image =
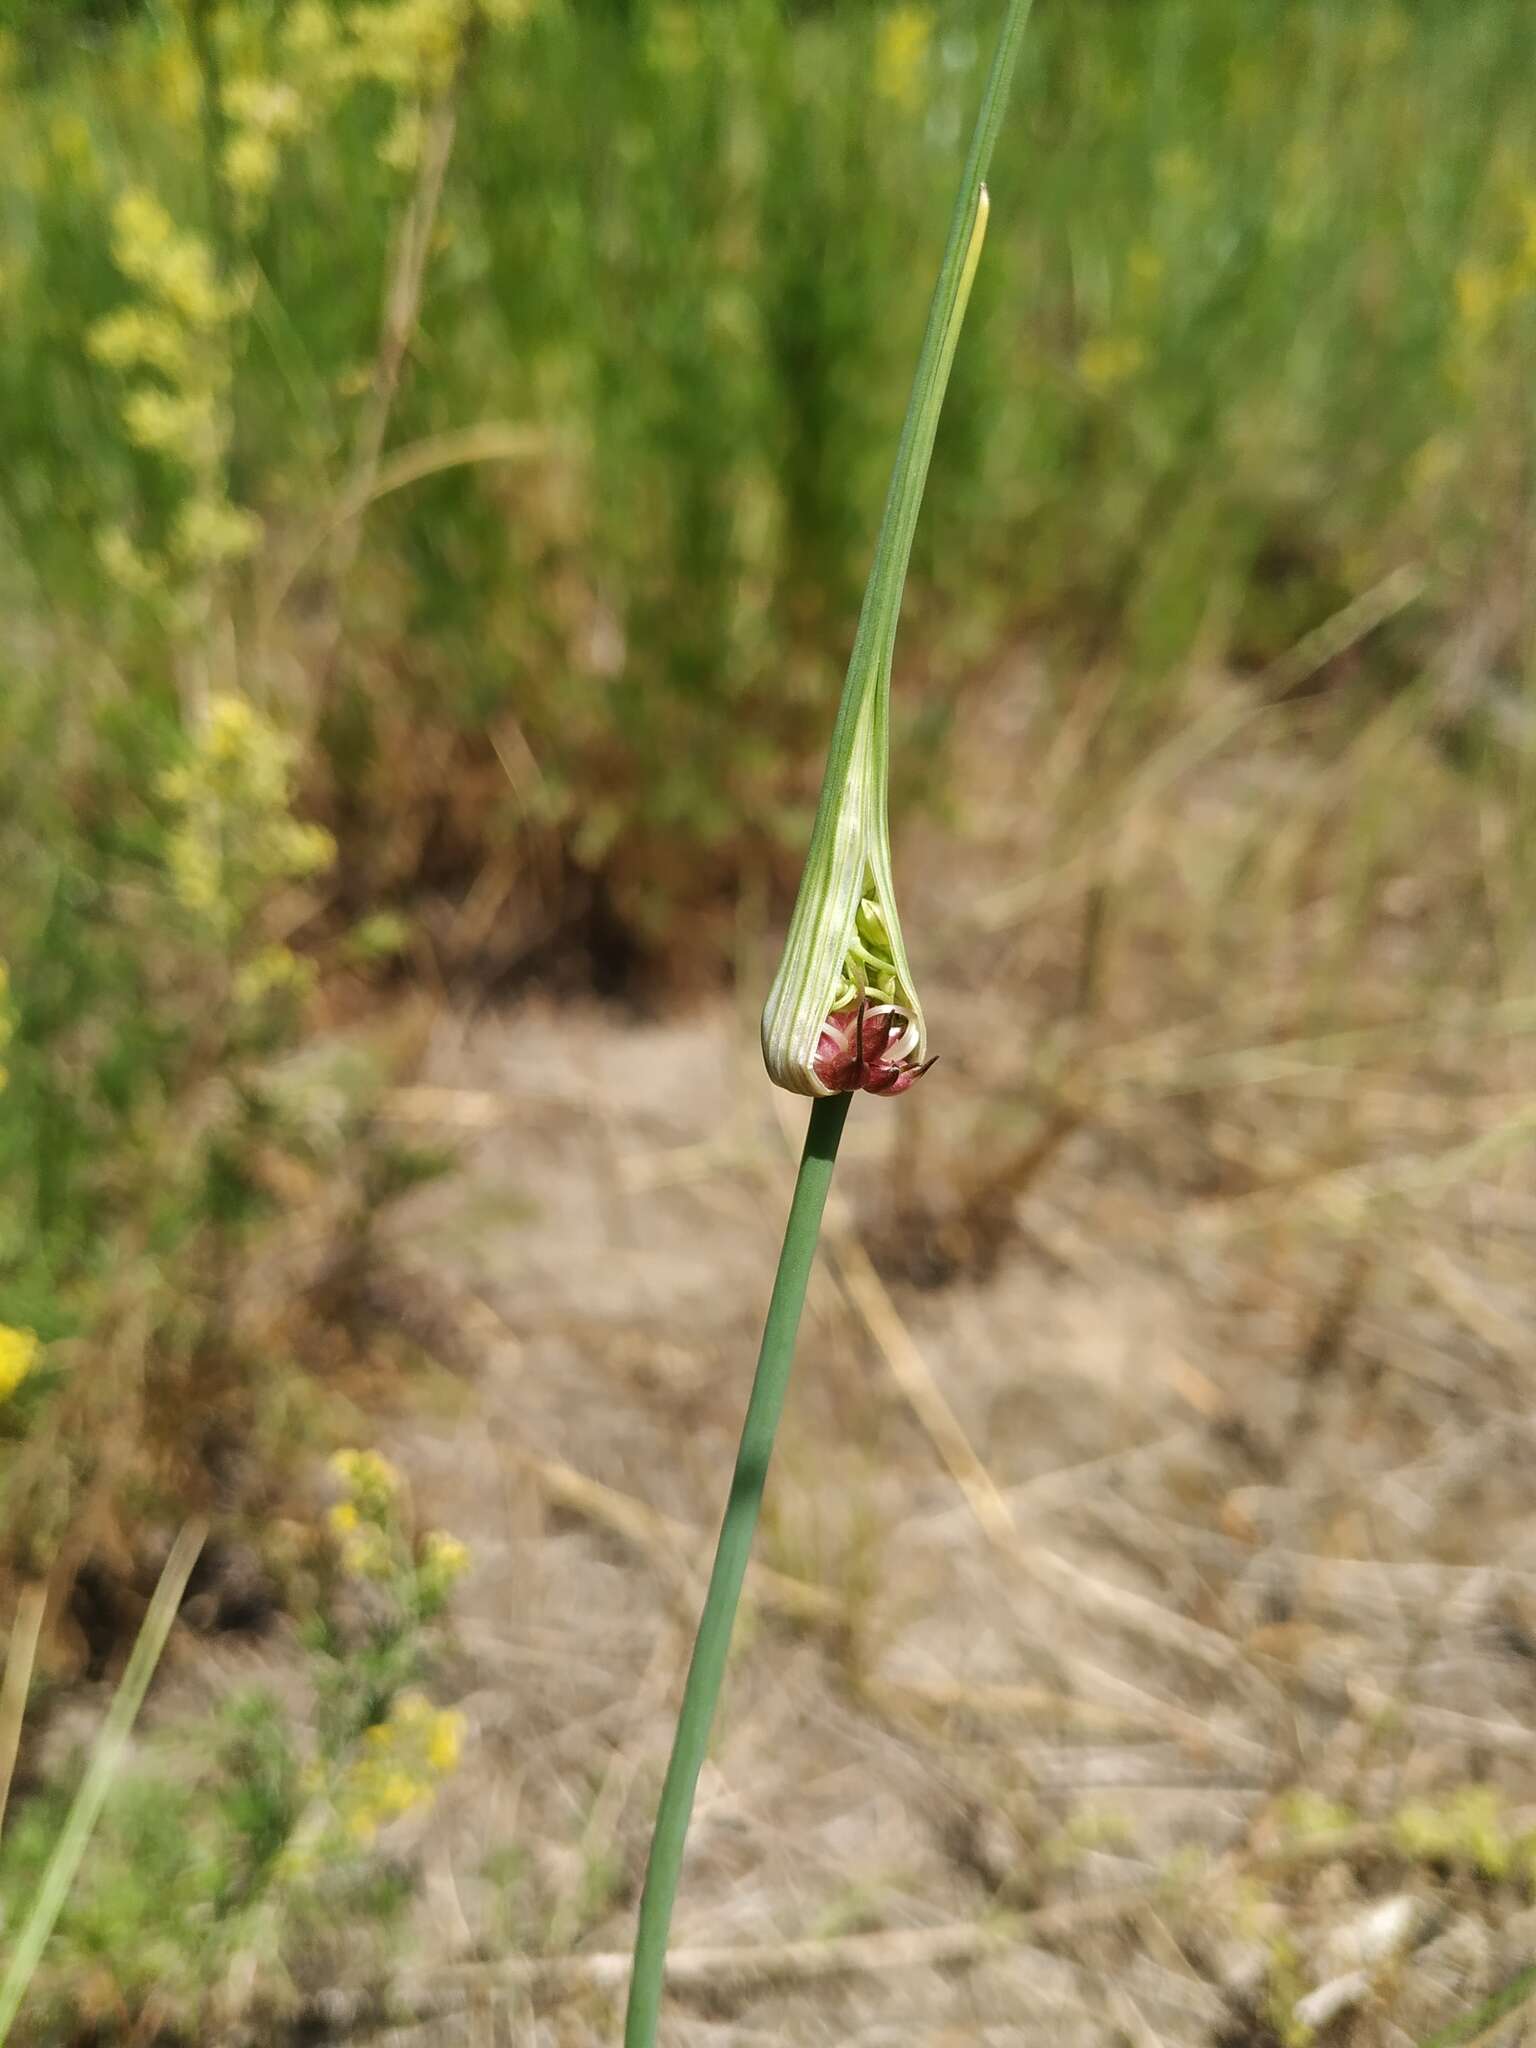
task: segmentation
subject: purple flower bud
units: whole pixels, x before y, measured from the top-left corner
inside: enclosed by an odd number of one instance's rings
[[[863,1091],[888,1096],[906,1091],[934,1062],[917,1058],[920,1041],[917,1024],[896,1005],[861,1002],[857,1006],[832,1012],[822,1025],[814,1061],[815,1075],[828,1093]]]

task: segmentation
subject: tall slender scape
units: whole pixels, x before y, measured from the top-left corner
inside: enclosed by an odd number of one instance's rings
[[[776,1431],[782,1410],[804,1298],[851,1091],[897,1094],[925,1070],[926,1032],[897,920],[886,819],[890,677],[903,589],[942,402],[987,224],[986,170],[1001,123],[1031,0],[1009,0],[959,189],[912,388],[828,757],[818,810],[784,954],[763,1014],[763,1051],[771,1079],[814,1100],[721,1530],[662,1792],[641,1903],[625,2028],[625,2048],[654,2048],[669,1928],[699,1774],[704,1762]]]

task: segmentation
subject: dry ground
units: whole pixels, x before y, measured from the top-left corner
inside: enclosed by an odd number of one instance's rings
[[[1007,762],[1028,752],[1029,678],[994,694],[976,736],[982,798],[964,830],[910,850],[941,1065],[906,1101],[856,1104],[768,1496],[757,1574],[697,1815],[675,1929],[677,1984],[662,2038],[684,2044],[1112,2043],[1426,2042],[1476,2012],[1536,1954],[1528,1832],[1536,1822],[1536,1527],[1528,1510],[1533,1336],[1520,1034],[1496,1009],[1450,1053],[1398,988],[1398,1016],[1345,1048],[1282,1021],[1306,900],[1268,948],[1242,1006],[1222,1002],[1221,930],[1190,935],[1175,960],[1136,898],[1112,989],[1086,1001],[1070,945],[978,934],[974,907],[1027,835]],[[761,1082],[750,1016],[724,1004],[656,1021],[537,1003],[442,1021],[400,1117],[457,1136],[463,1169],[396,1219],[392,1248],[453,1336],[429,1390],[384,1440],[410,1474],[420,1514],[473,1544],[453,1672],[474,1731],[468,1761],[421,1840],[429,1879],[389,2038],[422,2043],[613,2043],[649,1827],[787,1201],[799,1115]],[[1239,753],[1166,812],[1132,818],[1149,890],[1182,861],[1180,836],[1295,819],[1285,762]],[[1359,964],[1407,947],[1388,887],[1382,922],[1362,925]],[[1486,2008],[1467,2034],[1512,2044],[1525,2022]],[[1038,1042],[1066,1012],[1079,1019],[1071,1058]],[[1122,854],[1079,873],[1093,928],[1093,892]]]

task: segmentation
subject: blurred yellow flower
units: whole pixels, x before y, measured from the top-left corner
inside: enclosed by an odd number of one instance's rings
[[[140,187],[124,193],[113,209],[114,259],[125,274],[135,278],[143,276],[176,231],[171,217],[155,197]]]
[[[881,19],[877,32],[874,61],[874,87],[878,96],[899,107],[910,110],[920,102],[922,75],[932,36],[932,15],[926,7],[907,3],[893,9]]]
[[[194,470],[218,458],[227,437],[226,423],[211,392],[172,392],[151,386],[130,392],[123,402],[123,418],[129,437],[138,447],[165,455]]]
[[[275,186],[281,163],[280,144],[297,134],[305,124],[306,110],[299,93],[290,83],[255,73],[248,73],[231,79],[223,88],[222,101],[232,129],[224,148],[222,167],[224,179],[241,203],[241,217],[247,217]]]
[[[1412,1856],[1429,1860],[1457,1860],[1469,1863],[1494,1880],[1508,1875],[1515,1847],[1508,1811],[1496,1787],[1482,1784],[1466,1784],[1440,1803],[1414,1802],[1402,1806],[1392,1818],[1399,1844]]]
[[[8,1400],[32,1371],[41,1347],[34,1331],[0,1324],[0,1403]]]
[[[355,1578],[385,1579],[389,1576],[392,1563],[390,1547],[383,1533],[375,1527],[363,1526],[342,1539],[340,1554],[344,1570]]]
[[[1506,294],[1505,280],[1496,266],[1477,260],[1468,260],[1461,264],[1454,275],[1453,288],[1459,322],[1469,339],[1478,340],[1488,332],[1502,308]]]
[[[1144,364],[1145,352],[1140,342],[1132,337],[1105,336],[1093,339],[1084,345],[1077,358],[1077,368],[1080,379],[1089,390],[1101,394],[1110,391],[1134,377]]]
[[[373,0],[373,4],[353,5],[345,16],[353,38],[353,62],[362,74],[403,93],[438,92],[446,86],[456,63],[467,12],[465,0]]]
[[[86,334],[87,348],[94,359],[113,371],[125,371],[143,366],[155,369],[174,381],[186,376],[190,359],[184,330],[168,314],[141,306],[126,306],[97,322]]]
[[[167,560],[154,564],[139,555],[122,529],[110,529],[98,542],[103,562],[118,585],[138,595],[171,595],[175,587],[206,578],[256,550],[263,530],[255,515],[228,502],[225,470],[231,426],[225,395],[233,377],[232,320],[248,305],[253,279],[222,280],[212,247],[199,236],[179,230],[163,203],[143,187],[123,192],[112,212],[113,260],[144,296],[98,321],[88,332],[87,345],[94,359],[120,375],[148,369],[165,381],[129,389],[121,402],[123,425],[130,442],[191,473],[184,500],[173,510]],[[204,851],[185,846],[171,865],[180,875],[182,900],[207,910],[217,871]],[[245,139],[237,134],[228,147],[239,152]],[[250,165],[258,178],[276,167]],[[273,147],[258,135],[258,154]]]
[[[177,513],[172,536],[172,548],[178,558],[194,566],[215,566],[246,557],[258,547],[263,531],[259,517],[211,495],[196,495],[185,500]]]
[[[255,129],[245,129],[231,136],[225,147],[222,164],[224,180],[242,198],[263,198],[276,182],[280,162],[277,146],[270,135]]]
[[[434,1717],[427,1743],[427,1759],[432,1769],[440,1775],[447,1775],[457,1768],[461,1757],[465,1725],[463,1715],[447,1709]]]
[[[291,819],[280,819],[273,824],[267,837],[266,863],[273,875],[296,880],[305,878],[321,872],[333,862],[337,851],[334,836],[324,827]]]
[[[299,956],[286,946],[275,945],[263,948],[240,967],[234,978],[233,993],[237,1004],[251,1009],[277,994],[301,995],[313,988],[315,977],[314,963]],[[332,1510],[333,1527],[336,1515],[346,1512],[356,1516],[356,1509],[348,1503]]]
[[[213,699],[188,758],[159,777],[158,792],[183,813],[169,839],[166,856],[175,895],[189,910],[215,914],[233,934],[266,885],[312,875],[334,857],[334,840],[323,828],[292,818],[289,807],[296,745],[239,693],[225,692]],[[366,1483],[368,1452],[342,1454],[365,1462],[358,1468]]]
[[[215,697],[210,705],[203,737],[202,750],[210,761],[222,765],[231,765],[258,747],[262,738],[262,724],[250,699],[228,691]]]
[[[405,1771],[397,1769],[385,1774],[379,1781],[375,1791],[375,1797],[382,1816],[393,1816],[401,1814],[420,1802],[428,1795],[429,1787],[420,1781],[412,1779]]]
[[[167,860],[173,893],[184,908],[204,914],[213,911],[220,901],[220,864],[216,853],[201,835],[183,831],[173,836],[167,848]]]
[[[108,576],[124,590],[135,596],[150,596],[163,586],[163,576],[154,559],[137,548],[124,527],[115,524],[100,531],[96,540],[97,556]]]
[[[445,1586],[452,1583],[462,1576],[469,1566],[470,1554],[468,1546],[448,1532],[436,1530],[428,1533],[422,1542],[421,1568]]]
[[[247,75],[230,80],[223,89],[222,98],[226,113],[236,125],[273,138],[286,138],[297,134],[303,125],[303,103],[294,87],[279,80],[257,75]]]
[[[400,1490],[400,1477],[395,1468],[378,1453],[370,1450],[344,1449],[336,1452],[329,1461],[330,1470],[359,1504],[388,1504]]]
[[[282,36],[288,54],[301,61],[322,58],[333,53],[340,39],[340,30],[335,11],[322,0],[298,0],[287,12],[282,25]]]
[[[168,301],[191,327],[209,329],[225,321],[236,307],[232,296],[219,288],[212,251],[195,236],[180,233],[162,248],[144,281]]]
[[[424,120],[419,106],[406,106],[399,111],[390,129],[378,147],[378,157],[385,166],[406,175],[415,169],[420,159],[424,136]]]
[[[337,1791],[337,1811],[348,1831],[359,1841],[371,1841],[379,1826],[434,1799],[439,1781],[454,1771],[461,1760],[465,1730],[464,1716],[455,1710],[436,1710],[425,1696],[413,1690],[397,1694],[386,1718],[363,1731],[360,1752],[345,1770]]]
[[[113,259],[123,274],[159,296],[190,326],[208,331],[230,318],[243,301],[240,292],[220,287],[212,249],[198,235],[178,230],[166,209],[153,194],[137,187],[124,194],[113,209]]]

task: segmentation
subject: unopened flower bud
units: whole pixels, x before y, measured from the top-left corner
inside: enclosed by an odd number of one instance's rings
[[[917,1025],[895,1004],[871,1004],[866,997],[855,1008],[832,1012],[823,1024],[813,1066],[828,1093],[862,1091],[893,1096],[905,1091],[934,1062],[917,1060],[920,1044]]]
[[[881,693],[873,688],[865,698],[839,803],[819,814],[783,956],[765,1008],[761,1035],[770,1078],[795,1093],[818,1096],[855,1091],[897,1095],[928,1067],[924,1019],[907,962],[894,900],[886,811],[885,718]]]

